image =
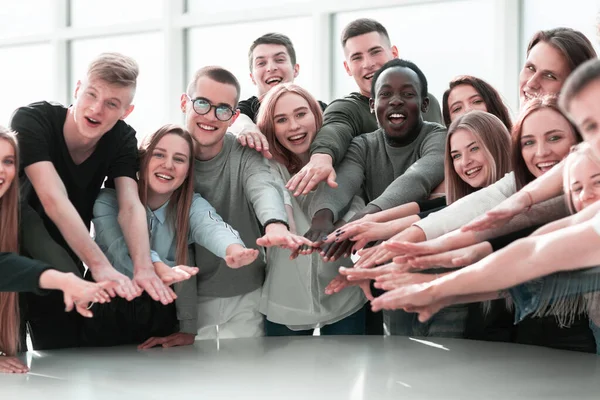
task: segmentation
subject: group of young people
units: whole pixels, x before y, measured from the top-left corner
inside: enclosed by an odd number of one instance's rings
[[[185,125],[165,125],[145,137],[138,148],[134,129],[123,121],[132,112],[138,69],[135,60],[117,53],[103,53],[90,63],[86,76],[77,82],[72,106],[40,101],[15,110],[10,128],[0,132],[0,371],[18,373],[29,371],[16,354],[24,349],[26,330],[35,349],[136,344],[141,349],[189,345],[198,339],[313,334],[318,327],[321,335],[391,333],[509,341],[596,353],[598,337],[595,270],[571,271],[596,265],[592,246],[600,240],[595,201],[600,185],[600,146],[595,134],[600,116],[592,99],[600,88],[600,63],[588,38],[568,27],[537,32],[531,41],[520,77],[521,111],[514,122],[498,91],[479,77],[461,76],[452,80],[440,103],[429,92],[425,73],[414,63],[400,58],[384,27],[375,20],[357,19],[346,26],[341,37],[345,70],[357,83],[357,91],[325,105],[292,81],[300,72],[292,42],[282,33],[267,33],[254,41],[248,53],[250,75],[258,95],[241,101],[238,78],[219,66],[199,68],[179,99]],[[567,217],[566,203],[575,215]]]

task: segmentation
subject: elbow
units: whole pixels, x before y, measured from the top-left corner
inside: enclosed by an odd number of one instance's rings
[[[60,217],[60,207],[63,202],[59,197],[50,193],[45,193],[43,194],[39,193],[38,197],[46,215],[53,221],[57,221]]]

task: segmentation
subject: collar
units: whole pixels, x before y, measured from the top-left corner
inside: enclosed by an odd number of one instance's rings
[[[161,207],[154,211],[153,211],[149,209],[148,210],[152,216],[153,215],[161,224],[164,224],[166,219],[167,205],[168,207],[169,201],[166,202],[166,203],[161,206]]]

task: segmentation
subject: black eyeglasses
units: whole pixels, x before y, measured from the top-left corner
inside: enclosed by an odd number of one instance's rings
[[[217,105],[212,105],[208,99],[200,97],[193,99],[187,94],[188,99],[192,102],[192,106],[195,112],[200,115],[205,115],[209,113],[212,108],[214,108],[215,115],[218,120],[223,121],[228,121],[234,116],[235,110],[227,105],[223,104]]]

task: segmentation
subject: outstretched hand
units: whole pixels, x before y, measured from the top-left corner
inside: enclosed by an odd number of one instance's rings
[[[181,332],[177,332],[165,337],[152,337],[147,340],[143,343],[138,346],[138,349],[141,350],[149,349],[156,346],[160,346],[166,348],[180,346],[190,345],[194,344],[195,338],[194,334],[185,333]]]
[[[243,129],[238,135],[237,138],[238,142],[243,146],[248,146],[246,147],[252,148],[261,153],[265,158],[270,159],[273,157],[270,151],[268,141],[264,134],[261,133],[256,126],[257,125],[253,125]]]
[[[531,194],[522,190],[521,191],[513,195],[489,211],[482,216],[475,219],[468,224],[462,227],[462,231],[481,231],[489,229],[502,227],[517,215],[525,211],[533,205]]]
[[[327,154],[320,154],[318,153],[311,156],[310,161],[297,173],[287,182],[286,187],[294,196],[298,196],[302,194],[307,194],[315,188],[321,182],[326,180],[328,185],[333,188],[337,188],[336,175],[333,165],[333,160],[331,156]]]

